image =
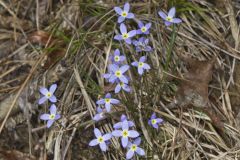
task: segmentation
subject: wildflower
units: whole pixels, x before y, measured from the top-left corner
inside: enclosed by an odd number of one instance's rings
[[[124,40],[127,44],[131,44],[132,43],[131,38],[132,37],[136,35],[136,30],[134,30],[127,32],[127,30],[126,25],[122,23],[120,26],[120,30],[121,34],[120,35],[116,35],[115,34],[114,39],[121,41],[119,40]]]
[[[114,55],[112,56],[110,56],[111,61],[114,63],[119,64],[119,63],[124,61],[126,59],[125,56],[120,55],[120,53],[119,49],[117,49],[114,51]]]
[[[165,20],[165,25],[168,26],[169,26],[174,23],[180,23],[183,21],[179,18],[174,18],[175,16],[176,11],[175,7],[172,7],[169,11],[167,16],[164,12],[160,11],[158,12],[159,16]]]
[[[93,120],[98,121],[102,120],[104,117],[105,116],[104,113],[103,109],[99,106],[98,108],[97,106],[97,113],[93,118]]]
[[[130,92],[131,90],[131,89],[126,83],[120,82],[116,85],[115,89],[115,93],[119,93],[121,90],[122,89],[127,92]]]
[[[54,95],[55,89],[56,91],[57,86],[58,85],[54,84],[52,86],[51,84],[49,91],[48,89],[43,87],[41,88],[40,89],[40,93],[44,95],[41,99],[40,97],[38,104],[43,104],[46,100],[50,99],[48,100],[53,103],[57,102],[57,100],[55,96]]]
[[[96,102],[98,105],[105,104],[105,109],[106,107],[107,112],[110,112],[111,108],[111,105],[114,104],[118,104],[120,101],[116,99],[112,98],[111,99],[111,95],[112,94],[108,93],[106,94],[104,99],[101,99]]]
[[[105,152],[107,150],[107,146],[105,141],[109,141],[107,140],[111,139],[112,135],[109,133],[108,133],[104,135],[102,135],[102,134],[98,128],[95,128],[94,131],[94,133],[96,137],[96,139],[91,140],[89,144],[89,146],[95,146],[99,144],[101,150]]]
[[[151,26],[151,23],[147,23],[146,25],[142,24],[144,23],[140,21],[139,20],[138,25],[140,29],[137,30],[137,34],[149,34],[149,30]]]
[[[156,113],[153,113],[151,117],[148,121],[148,124],[152,126],[157,129],[158,129],[158,124],[163,122],[163,119],[159,118],[156,118]]]
[[[131,159],[135,153],[136,153],[141,156],[145,155],[145,153],[143,149],[139,147],[137,146],[139,146],[141,142],[141,138],[140,137],[136,139],[135,139],[133,143],[129,142],[128,146],[127,146],[129,149],[126,155],[126,159]]]
[[[146,57],[144,56],[140,57],[140,58],[139,62],[136,61],[131,63],[132,65],[138,67],[138,72],[141,76],[143,74],[144,70],[146,70],[150,69],[150,67],[147,63],[143,63],[146,61]]]
[[[124,75],[124,74],[129,68],[129,66],[128,65],[124,65],[120,67],[118,65],[114,64],[112,64],[111,66],[110,64],[110,69],[112,74],[111,75],[109,78],[109,82],[113,83],[118,80],[121,82],[126,83],[127,85],[128,81],[127,76]]]
[[[134,44],[136,48],[136,52],[140,52],[143,51],[148,52],[152,50],[151,46],[148,45],[149,41],[150,40],[143,37],[139,38],[138,40],[134,40],[133,43]]]
[[[56,115],[57,110],[55,104],[52,104],[50,108],[50,114],[42,114],[40,117],[40,119],[45,120],[47,120],[47,128],[50,128],[51,126],[54,122],[55,121],[59,119],[60,119],[61,115],[57,114]]]
[[[129,13],[130,6],[129,3],[125,3],[123,10],[119,7],[114,7],[115,12],[120,15],[118,18],[118,23],[122,23],[126,18],[130,19],[134,18],[134,14],[133,13]]]
[[[119,122],[115,124],[114,124],[113,128],[116,129],[122,128],[123,121],[127,120],[127,116],[123,114],[121,116],[121,122]],[[126,121],[128,122],[128,126],[131,127],[135,126],[134,125],[134,122],[132,121]]]
[[[112,135],[118,137],[122,137],[121,139],[121,143],[124,148],[126,147],[129,141],[129,137],[131,138],[135,138],[139,136],[139,133],[137,131],[133,130],[129,130],[129,127],[127,119],[126,121],[125,119],[122,123],[122,130],[114,130],[112,133]]]

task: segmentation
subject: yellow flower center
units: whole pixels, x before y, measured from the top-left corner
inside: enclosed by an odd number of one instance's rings
[[[136,151],[137,147],[137,145],[133,144],[131,147],[132,152],[133,151]]]
[[[106,98],[105,101],[106,103],[110,103],[110,99],[108,98]]]
[[[48,92],[47,91],[46,97],[49,98],[52,96],[52,93]]]
[[[123,130],[122,133],[123,138],[124,137],[128,137],[129,133],[128,134],[128,130]]]
[[[54,120],[55,118],[55,114],[51,114],[49,117],[49,119]]]
[[[101,136],[100,135],[97,139],[98,143],[103,143],[104,141],[103,137]]]
[[[143,67],[144,63],[143,62],[139,62],[138,65],[138,67]]]
[[[141,30],[142,32],[146,32],[147,28],[146,30],[146,27],[142,27]]]
[[[124,85],[124,83],[122,82],[120,82],[120,86],[123,87]]]
[[[117,63],[120,59],[120,57],[119,56],[115,56],[114,59]]]
[[[151,120],[152,124],[156,124],[157,123],[156,119],[153,119]]]
[[[124,33],[122,36],[123,39],[127,39],[129,37],[127,33]]]
[[[127,16],[127,12],[123,11],[121,15],[123,16],[121,17],[126,17]]]
[[[167,18],[166,16],[166,19],[167,21],[172,22],[173,20],[173,18],[168,16]]]
[[[121,70],[120,72],[119,70],[115,72],[115,76],[119,78],[120,77],[122,76]]]

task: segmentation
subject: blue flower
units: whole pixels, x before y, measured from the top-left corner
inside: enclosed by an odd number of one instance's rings
[[[139,146],[141,142],[141,138],[140,137],[136,139],[135,139],[133,143],[129,142],[128,146],[126,147],[129,149],[126,155],[126,159],[131,159],[134,155],[136,153],[141,156],[144,156],[145,154],[144,150],[141,148],[137,146]]]
[[[98,121],[103,120],[101,119],[105,118],[105,113],[101,107],[99,105],[97,108],[97,113],[93,118],[93,120]]]
[[[131,90],[131,89],[126,83],[120,82],[116,85],[115,89],[115,93],[119,93],[121,90],[122,89],[127,92],[130,92]]]
[[[121,122],[119,122],[115,124],[114,124],[113,128],[116,129],[122,128],[123,121],[127,120],[128,123],[129,128],[130,127],[133,127],[134,126],[134,122],[132,121],[128,121],[127,118],[127,116],[123,114],[121,116]]]
[[[120,53],[119,49],[117,49],[114,51],[114,55],[111,55],[110,58],[113,63],[118,64],[119,64],[125,60],[127,58],[124,56],[120,55]]]
[[[110,112],[111,108],[112,103],[113,104],[117,104],[121,102],[120,101],[116,99],[112,98],[111,99],[111,95],[112,94],[108,93],[106,94],[104,99],[101,99],[96,102],[98,105],[103,105],[104,103],[107,112]]]
[[[114,130],[112,133],[113,136],[118,137],[122,137],[121,139],[121,143],[124,148],[126,148],[129,141],[129,138],[135,138],[139,136],[139,133],[137,131],[133,130],[129,130],[129,127],[127,119],[126,121],[125,119],[122,123],[122,130]]]
[[[165,20],[165,25],[168,26],[169,26],[174,23],[180,23],[183,21],[179,18],[174,18],[175,16],[176,11],[175,7],[172,7],[169,11],[167,16],[164,12],[160,11],[158,12],[159,16]]]
[[[115,35],[114,38],[116,40],[120,40],[118,41],[123,40],[128,44],[131,44],[132,43],[131,38],[132,37],[136,35],[136,30],[134,30],[127,32],[127,28],[126,28],[125,24],[122,23],[120,26],[120,30],[121,34],[119,35]]]
[[[53,103],[56,103],[57,101],[56,97],[54,95],[55,89],[56,91],[57,86],[58,85],[55,84],[51,85],[49,91],[48,89],[43,87],[41,88],[40,89],[40,93],[44,95],[43,97],[39,99],[38,104],[42,104],[47,100],[48,100]]]
[[[134,14],[133,13],[129,13],[130,7],[129,3],[125,3],[123,11],[120,7],[114,7],[115,12],[120,15],[118,18],[118,23],[122,23],[126,18],[130,19],[134,18]]]
[[[131,63],[132,65],[138,67],[138,71],[139,75],[142,75],[144,71],[145,70],[149,70],[150,68],[150,67],[147,63],[143,63],[146,61],[146,57],[144,56],[140,57],[140,58],[139,62],[136,61]]]
[[[89,144],[89,146],[94,146],[99,145],[101,150],[105,152],[107,150],[107,146],[105,141],[109,141],[107,140],[111,139],[112,135],[109,133],[108,133],[104,135],[102,135],[102,134],[98,128],[95,128],[94,131],[94,133],[96,137],[96,139],[91,140]]]
[[[56,115],[57,111],[55,104],[52,104],[50,108],[50,114],[42,114],[40,117],[40,119],[45,120],[47,120],[47,128],[50,128],[51,126],[54,122],[55,121],[59,119],[60,119],[61,115],[57,114]]]
[[[149,30],[151,26],[151,23],[147,23],[146,25],[142,24],[144,23],[140,21],[138,23],[139,29],[137,30],[137,34],[149,34]]]
[[[163,119],[159,118],[156,117],[156,113],[153,113],[151,117],[148,121],[148,123],[149,125],[154,127],[154,128],[158,129],[158,125],[163,122]]]
[[[120,67],[119,66],[115,64],[111,64],[110,67],[110,71],[111,69],[110,74],[111,74],[109,78],[109,82],[113,83],[118,80],[121,82],[128,84],[128,80],[127,76],[124,75],[124,74],[129,68],[129,66],[128,65],[124,65]]]
[[[136,48],[136,52],[140,52],[143,51],[148,52],[152,51],[152,50],[151,46],[148,45],[149,41],[150,40],[143,37],[139,38],[138,41],[136,40],[133,41],[133,45],[134,44]]]

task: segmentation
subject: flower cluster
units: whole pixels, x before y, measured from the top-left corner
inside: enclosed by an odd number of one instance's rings
[[[89,144],[91,146],[99,145],[102,151],[106,151],[108,147],[106,142],[107,142],[113,137],[121,137],[121,143],[122,147],[128,149],[126,155],[126,159],[130,159],[136,154],[142,156],[146,154],[143,149],[139,147],[141,140],[140,135],[137,131],[132,128],[135,126],[133,121],[127,119],[126,115],[121,115],[121,121],[113,125],[114,131],[103,135],[97,128],[94,129],[94,133],[97,139],[93,139]],[[150,30],[152,25],[151,23],[147,23],[137,20],[138,24],[138,29],[134,30],[129,30],[123,22],[127,19],[131,19],[136,18],[134,14],[130,12],[130,7],[129,3],[125,3],[123,9],[119,7],[114,7],[115,12],[119,15],[118,20],[119,25],[120,23],[120,33],[114,36],[114,39],[122,42],[122,41],[129,45],[133,44],[135,48],[136,53],[140,52],[145,53],[151,52],[153,49],[149,44],[149,40],[146,36],[150,34]],[[115,93],[119,93],[122,90],[128,92],[132,91],[129,85],[130,78],[128,77],[127,72],[130,68],[129,64],[124,64],[126,58],[119,49],[115,49],[114,53],[109,56],[110,62],[107,68],[108,72],[103,75],[107,82],[114,84],[116,84],[114,91]],[[112,98],[111,94],[107,93],[104,98],[99,99],[96,103],[98,105],[97,110],[97,114],[93,118],[96,122],[106,118],[106,112],[111,113],[112,106],[120,103],[119,99]],[[144,56],[140,56],[138,61],[133,61],[130,66],[136,67],[139,75],[143,75],[145,71],[151,69],[150,65],[146,63],[147,59],[147,55],[142,55]],[[164,12],[160,11],[159,14],[164,20],[165,25],[169,26],[174,23],[180,23],[182,19],[174,18],[176,11],[174,7],[170,9],[167,15]],[[157,129],[158,129],[159,124],[163,123],[163,119],[157,118],[156,113],[153,113],[151,117],[148,121],[149,125]]]
[[[49,91],[48,89],[43,87],[41,88],[40,89],[40,93],[44,96],[40,98],[38,102],[39,105],[42,104],[48,100],[53,103],[56,103],[57,102],[57,98],[55,97],[54,92],[56,91],[57,87],[57,86],[58,85],[54,84],[50,86]],[[45,113],[40,116],[40,119],[47,121],[47,128],[50,128],[54,122],[55,121],[61,118],[61,115],[59,114],[57,114],[57,109],[55,104],[52,104],[49,109],[50,110],[50,114]]]

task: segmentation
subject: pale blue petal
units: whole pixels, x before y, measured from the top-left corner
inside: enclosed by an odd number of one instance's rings
[[[104,141],[106,141],[112,138],[112,134],[108,133],[104,135],[103,136]]]
[[[111,98],[111,94],[109,93],[108,92],[105,96],[105,98]]]
[[[111,110],[111,104],[110,103],[106,103],[105,106],[107,112],[110,112]]]
[[[119,49],[115,49],[114,54],[114,56],[119,56],[120,54],[120,50]]]
[[[99,144],[97,140],[98,139],[94,139],[90,141],[89,146],[95,146]]]
[[[164,12],[161,11],[158,12],[158,13],[160,17],[164,19],[165,21],[167,16]]]
[[[138,137],[139,135],[139,133],[138,132],[133,130],[129,130],[128,133],[129,131],[129,137],[134,138]]]
[[[139,146],[141,142],[141,138],[139,137],[135,139],[133,143],[137,145],[138,146]]]
[[[128,83],[128,79],[123,75],[119,78],[123,83]]]
[[[113,97],[110,101],[110,103],[115,104],[121,103],[120,102],[120,101],[116,99],[113,99]]]
[[[129,129],[128,122],[129,121],[125,120],[122,122],[122,130],[128,130]]]
[[[128,38],[126,39],[125,40],[125,41],[127,44],[131,44],[131,40],[132,39]]]
[[[115,93],[119,93],[121,89],[121,88],[120,84],[117,84],[115,88]]]
[[[120,130],[114,130],[112,133],[113,136],[117,137],[121,137],[122,135],[122,131]]]
[[[125,19],[125,17],[119,16],[118,19],[118,23],[122,23]]]
[[[142,28],[144,25],[141,20],[140,22],[139,20],[138,24],[139,28]]]
[[[138,66],[138,62],[134,61],[136,62],[133,62],[130,64],[137,67]]]
[[[122,9],[119,7],[114,7],[115,12],[120,15],[122,14]]]
[[[164,22],[166,26],[170,26],[172,23],[173,22],[166,21]]]
[[[114,38],[116,40],[123,40],[122,35],[115,35]]]
[[[50,113],[55,115],[57,110],[56,107],[55,103],[54,105],[53,103],[50,108]]]
[[[120,28],[121,34],[127,33],[127,29],[124,23],[121,23]]]
[[[41,94],[46,95],[48,93],[48,89],[41,87],[39,91],[40,91]]]
[[[94,128],[94,133],[97,138],[100,136],[102,136],[102,135],[99,129],[98,128]]]
[[[138,71],[139,75],[142,75],[144,71],[142,67],[138,67]]]
[[[47,123],[47,128],[50,128],[54,122],[54,120],[48,120]]]
[[[128,13],[130,8],[130,7],[129,3],[125,3],[124,7],[124,11]]]
[[[119,122],[113,125],[114,130],[115,129],[123,128],[122,127],[122,122]]]
[[[140,156],[144,156],[145,154],[144,150],[142,148],[138,147],[137,146],[136,153],[140,155]]]
[[[49,98],[50,102],[55,103],[57,102],[57,98],[53,95]]]
[[[162,123],[163,121],[164,120],[160,118],[156,118],[156,122],[158,123]]]
[[[134,151],[133,151],[130,149],[129,149],[126,155],[126,159],[131,159],[133,157],[134,153]]]
[[[155,119],[156,117],[156,113],[155,112],[151,115],[151,119]]]
[[[125,65],[121,67],[120,68],[121,73],[125,73],[129,68],[129,66],[127,65]]]
[[[101,105],[101,104],[105,104],[105,100],[103,99],[101,99],[97,101],[96,104]]]
[[[48,98],[44,96],[45,97],[40,98],[38,102],[39,105],[44,103]]]
[[[125,17],[128,18],[130,19],[135,17],[133,13],[127,13],[129,14]]]
[[[148,64],[144,63],[143,68],[148,70],[149,68],[150,70],[150,66]]]
[[[176,11],[175,7],[173,7],[169,10],[168,15],[168,16],[173,18],[175,15]]]
[[[133,31],[128,32],[128,36],[131,37],[132,37],[136,35],[136,30],[131,30]]]
[[[61,118],[61,116],[62,115],[58,114],[56,115],[55,116],[55,120],[57,120]]]
[[[128,138],[126,137],[122,137],[121,139],[121,143],[124,148],[127,147],[128,142]]]
[[[42,114],[40,117],[41,120],[49,120],[49,116],[51,115],[48,114]]]
[[[121,121],[127,120],[127,116],[124,114],[122,114],[120,120],[121,118]]]
[[[52,92],[52,95],[55,91],[57,87],[57,84],[52,84],[54,85],[51,85],[49,90],[51,94]]]
[[[140,57],[139,63],[140,62],[145,62],[146,61],[146,57],[144,56]]]
[[[100,149],[105,152],[107,149],[106,143],[104,142],[99,144],[100,145]]]
[[[150,28],[152,24],[151,23],[147,23],[145,26],[147,30]]]
[[[173,21],[171,22],[176,23],[181,23],[183,21],[179,18],[173,18]]]

